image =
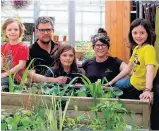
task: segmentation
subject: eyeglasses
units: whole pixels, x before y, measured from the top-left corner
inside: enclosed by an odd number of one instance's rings
[[[37,30],[41,33],[43,33],[47,32],[48,33],[52,33],[50,32],[54,29],[39,29]]]
[[[108,45],[104,44],[99,45],[101,44],[95,44],[95,46],[98,50],[101,46],[101,48],[106,48],[106,46]]]

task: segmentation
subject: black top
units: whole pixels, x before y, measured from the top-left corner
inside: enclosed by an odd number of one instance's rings
[[[35,60],[32,64],[30,68],[34,68],[36,72],[37,73],[43,75],[45,75],[46,70],[48,69],[47,67],[53,66],[54,59],[54,55],[51,55],[51,53],[55,48],[55,44],[52,40],[51,43],[51,50],[49,54],[46,50],[45,50],[40,47],[37,42],[37,41],[29,47],[29,61],[27,62],[27,66],[28,66],[31,60],[35,58]]]
[[[53,69],[53,67],[49,69],[48,69],[45,75],[45,76],[50,77],[56,77],[54,78],[61,76],[67,76],[68,78],[66,85],[67,84],[74,78],[77,77],[81,77],[82,72],[81,71],[80,69],[77,69],[77,71],[67,72],[64,71],[59,69]],[[79,79],[81,78],[77,79],[74,83],[81,83],[81,79]]]
[[[103,79],[101,78],[106,77],[108,81],[112,80],[118,73],[119,75],[120,70],[120,66],[122,62],[123,61],[117,58],[118,57],[113,57],[109,56],[107,60],[103,62],[96,62],[96,59],[95,58],[87,60],[82,64],[82,66],[86,73],[86,75],[90,80],[92,82],[96,82],[98,78],[99,79]]]

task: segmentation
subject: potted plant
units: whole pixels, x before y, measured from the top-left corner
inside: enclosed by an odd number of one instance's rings
[[[54,34],[52,38],[53,41],[59,41],[59,36],[57,32],[54,32]]]

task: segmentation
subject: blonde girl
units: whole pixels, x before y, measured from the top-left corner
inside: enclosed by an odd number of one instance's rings
[[[26,61],[28,60],[29,54],[29,50],[28,46],[24,44],[21,40],[24,34],[25,27],[24,26],[18,19],[14,18],[8,18],[4,23],[2,27],[3,32],[6,36],[8,39],[8,41],[3,44],[1,48],[1,61],[2,59],[1,66],[3,67],[7,67],[8,71],[12,74],[16,74],[15,76],[15,80],[16,82],[20,82],[22,74],[25,69],[26,65]],[[3,82],[6,83],[8,76],[8,72],[7,74],[6,70],[2,70],[1,73],[1,83],[3,86]]]

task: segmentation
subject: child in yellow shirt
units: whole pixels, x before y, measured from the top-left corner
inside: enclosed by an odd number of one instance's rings
[[[115,86],[121,89],[123,88],[127,88],[131,90],[134,89],[136,90],[136,93],[140,99],[150,99],[150,102],[152,99],[151,92],[153,85],[153,81],[157,73],[158,67],[159,66],[157,62],[155,49],[154,48],[154,43],[156,39],[156,35],[150,24],[146,19],[145,19],[142,18],[134,20],[131,24],[129,34],[129,40],[131,44],[136,46],[130,59],[130,61],[127,67],[121,72],[112,80],[105,85],[113,85],[115,82]],[[122,78],[124,77],[132,71],[133,69],[133,73],[131,77],[129,78]]]

